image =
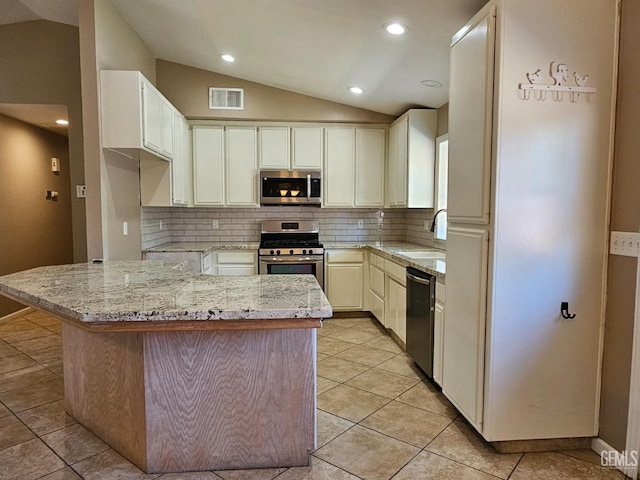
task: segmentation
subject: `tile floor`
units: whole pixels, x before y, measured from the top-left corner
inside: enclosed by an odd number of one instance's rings
[[[452,406],[424,377],[392,339],[371,318],[329,319],[318,333],[318,448],[313,454],[312,467],[146,475],[106,445],[64,412],[60,321],[39,311],[15,319],[0,321],[0,480],[144,479],[185,480],[315,480],[387,480],[458,479],[462,480],[529,479],[623,479],[622,473],[599,467],[599,456],[590,451],[554,452],[527,454],[498,454],[471,429]]]

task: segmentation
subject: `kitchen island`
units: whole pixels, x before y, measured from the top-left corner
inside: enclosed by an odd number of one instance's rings
[[[45,310],[62,318],[66,411],[129,460],[148,473],[309,465],[309,455],[316,445],[315,399],[316,328],[321,327],[321,319],[332,316],[332,309],[313,275],[222,277],[194,274],[181,270],[181,265],[170,262],[130,261],[41,267],[0,277],[0,293],[29,306]]]

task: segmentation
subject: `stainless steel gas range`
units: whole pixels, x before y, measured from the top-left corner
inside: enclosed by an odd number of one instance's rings
[[[261,241],[259,251],[259,274],[310,274],[315,276],[320,286],[324,288],[324,249],[319,240],[319,223],[306,220],[287,220],[268,220],[262,222],[261,235]]]

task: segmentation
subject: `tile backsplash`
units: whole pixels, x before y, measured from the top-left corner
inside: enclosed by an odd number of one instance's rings
[[[262,220],[295,218],[316,220],[320,225],[320,240],[324,242],[340,241],[351,242],[378,241],[408,241],[423,245],[444,248],[445,242],[434,240],[432,233],[424,230],[424,221],[431,223],[434,213],[432,209],[381,209],[384,213],[382,226],[378,225],[377,209],[347,208],[343,209],[307,207],[287,207],[277,206],[256,208],[194,208],[172,207],[142,207],[142,250],[171,242],[260,242],[260,224]],[[218,220],[218,229],[213,229],[213,220]],[[363,227],[358,229],[358,220],[363,220]]]

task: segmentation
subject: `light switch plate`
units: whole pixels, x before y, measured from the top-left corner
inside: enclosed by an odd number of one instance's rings
[[[358,221],[357,219],[357,228],[359,229],[363,229],[364,224],[363,220],[359,219]]]
[[[613,255],[636,257],[640,257],[640,233],[630,232],[620,232],[614,231],[611,232],[610,247],[610,253]]]

